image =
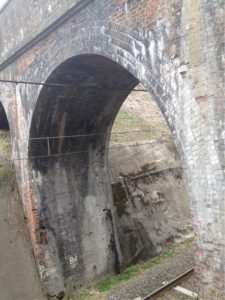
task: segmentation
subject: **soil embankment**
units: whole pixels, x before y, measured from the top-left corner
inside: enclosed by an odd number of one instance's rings
[[[43,298],[38,276],[35,268],[35,264],[32,257],[32,248],[28,240],[24,222],[25,222],[22,211],[16,184],[14,171],[11,165],[8,161],[11,152],[9,138],[9,133],[6,131],[1,131],[0,134],[1,141],[0,146],[0,242],[0,299],[9,300],[43,300]]]
[[[165,121],[158,108],[151,98],[148,93],[133,92],[124,103],[114,123],[113,132],[110,143],[109,156],[109,168],[115,208],[116,222],[116,226],[121,249],[123,264],[126,266],[141,260],[147,259],[160,253],[164,247],[168,245],[186,238],[192,236],[192,223],[188,197],[186,189],[186,185],[183,178],[182,168],[179,156]],[[121,134],[116,134],[116,132],[126,132]]]

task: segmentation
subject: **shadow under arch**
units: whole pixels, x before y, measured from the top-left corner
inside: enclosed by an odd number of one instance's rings
[[[48,60],[45,56],[39,58],[45,63],[33,65],[26,75],[31,79],[35,67],[37,75],[33,81],[48,82],[51,75],[60,65],[76,56],[89,55],[97,55],[102,56],[120,65],[135,77],[149,91],[160,108],[165,117],[167,123],[174,135],[176,135],[176,129],[171,118],[165,115],[167,108],[167,102],[170,102],[170,109],[174,110],[172,99],[178,91],[170,83],[177,80],[177,75],[180,76],[174,64],[166,61],[166,57],[162,60],[162,52],[158,44],[164,40],[165,44],[164,49],[169,41],[164,31],[160,29],[155,31],[151,31],[145,36],[144,34],[124,26],[103,20],[91,22],[85,22],[74,27],[62,29],[55,38],[55,43],[49,45],[48,51],[54,55],[54,59]],[[34,112],[42,88],[37,87],[36,92],[32,96],[32,109]],[[65,43],[65,35],[69,38]],[[163,69],[164,64],[166,65],[164,74]],[[162,40],[157,39],[160,35]]]
[[[123,102],[140,80],[135,77],[121,65],[101,55],[86,54],[76,56],[67,60],[58,66],[49,77],[46,82],[60,84],[56,86],[46,85],[42,89],[34,110],[30,132],[29,155],[29,162],[32,175],[31,179],[39,216],[39,228],[36,232],[38,252],[37,261],[41,279],[48,294],[55,294],[63,291],[70,295],[77,287],[102,278],[107,275],[114,273],[118,265],[120,252],[113,220],[114,216],[110,183],[108,179],[107,160],[108,143],[113,122]]]
[[[2,103],[0,101],[0,129],[7,130],[9,130],[10,129],[8,120],[5,109],[4,108]]]

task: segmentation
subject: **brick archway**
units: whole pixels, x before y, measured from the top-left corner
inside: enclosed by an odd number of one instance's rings
[[[55,42],[48,48],[43,48],[38,58],[38,62],[34,59],[23,73],[24,79],[31,79],[34,73],[37,81],[50,82],[51,76],[60,65],[72,58],[84,55],[98,55],[108,59],[120,66],[145,86],[154,97],[169,124],[182,159],[189,188],[189,192],[195,224],[195,230],[198,235],[199,243],[199,251],[196,257],[196,267],[200,279],[204,272],[210,270],[209,282],[214,280],[218,274],[214,264],[214,257],[204,250],[205,239],[202,235],[203,229],[207,222],[202,212],[207,215],[211,214],[207,209],[206,201],[212,203],[210,176],[214,177],[212,158],[218,157],[217,152],[212,140],[207,139],[208,128],[200,109],[182,75],[184,71],[177,57],[172,60],[168,60],[167,49],[168,37],[165,29],[166,25],[160,27],[157,35],[150,31],[146,37],[136,32],[108,22],[85,23],[79,27],[65,27],[59,28],[55,38]],[[65,278],[61,270],[56,272],[55,265],[51,260],[51,256],[46,251],[47,259],[42,251],[37,251],[37,255],[41,254],[45,267],[38,266],[44,284],[46,284],[46,291],[53,292],[58,292],[64,289],[72,290],[73,272],[68,274]],[[31,100],[29,104],[30,109],[35,112],[41,94],[45,90],[35,87],[27,89],[21,87],[20,93],[21,97],[25,97]],[[38,236],[44,236],[46,232],[45,224],[41,225],[35,214],[35,222],[30,222],[31,230],[36,236],[33,240],[35,247],[39,250]],[[28,203],[30,200],[33,204],[27,207],[38,210],[40,204],[38,199],[39,191],[33,191],[33,195],[24,202]],[[216,196],[220,204],[223,196],[222,188]],[[35,114],[26,120],[29,125],[32,133],[32,118]],[[204,258],[210,255],[209,265],[205,267]],[[78,260],[75,255],[71,254],[69,259],[74,262]],[[199,158],[201,153],[206,153],[204,162]],[[219,253],[217,259],[222,266],[223,260]],[[39,172],[34,171],[34,177],[39,178]],[[223,176],[222,169],[218,168],[218,173]],[[30,219],[34,218],[32,209],[30,213]],[[216,233],[212,228],[210,234]],[[202,188],[199,194],[199,184]],[[223,278],[220,282],[223,288]],[[157,41],[160,34],[161,40]],[[48,39],[45,45],[49,45]],[[32,139],[32,134],[28,137]]]

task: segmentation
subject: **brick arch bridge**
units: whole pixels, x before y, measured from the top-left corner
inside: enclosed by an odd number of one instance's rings
[[[41,281],[46,293],[54,295],[64,291],[70,295],[75,287],[99,279],[108,274],[113,273],[120,257],[120,251],[114,226],[112,202],[107,170],[107,149],[112,123],[122,103],[138,82],[142,83],[158,104],[170,127],[181,157],[188,187],[197,241],[195,260],[200,293],[204,299],[211,299],[210,291],[225,293],[224,265],[225,261],[224,236],[224,124],[224,70],[223,25],[224,7],[221,1],[171,0],[154,1],[150,0],[72,1],[56,3],[50,0],[43,4],[35,1],[34,10],[30,10],[31,1],[13,0],[6,5],[1,13],[0,25],[9,24],[6,31],[0,30],[1,42],[0,73],[1,79],[16,80],[30,83],[1,83],[0,96],[10,125],[13,147],[13,157],[18,175],[18,183]],[[16,7],[21,7],[22,15],[15,14]],[[31,84],[33,82],[44,82],[43,86]],[[215,21],[208,24],[208,18]]]

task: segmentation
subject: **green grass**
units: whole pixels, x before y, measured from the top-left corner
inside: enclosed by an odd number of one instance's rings
[[[103,292],[107,291],[119,284],[120,282],[129,280],[130,279],[139,274],[140,274],[140,266],[136,265],[135,265],[128,268],[122,273],[116,276],[112,277],[111,277],[100,282],[95,285],[98,291]]]
[[[14,178],[14,172],[12,167],[9,162],[9,161],[11,157],[11,145],[9,137],[9,133],[8,131],[0,130],[0,186],[2,186],[4,185],[12,179]]]
[[[83,288],[84,289],[80,289],[77,293],[77,295],[72,297],[73,298],[64,297],[63,300],[87,300],[91,299],[92,295],[90,294],[90,290]],[[56,300],[56,298],[53,298],[53,300]]]
[[[176,254],[181,252],[192,244],[194,238],[190,238],[186,240],[169,248],[164,251],[158,256],[145,262],[139,263],[135,265],[129,267],[119,275],[113,276],[97,283],[93,286],[89,288],[83,288],[77,291],[77,295],[73,296],[72,300],[89,300],[93,299],[94,293],[100,300],[101,296],[97,293],[103,293],[108,291],[117,286],[122,282],[124,282],[138,275],[143,274],[147,270],[161,263],[170,257]],[[64,300],[68,300],[72,298],[65,297]],[[222,300],[224,298],[217,298]]]
[[[181,245],[187,244],[184,242],[177,245],[175,245],[170,249],[164,252],[158,256],[144,263],[143,262],[142,268],[145,269],[149,269],[154,266],[160,263],[167,258],[171,257],[174,254],[180,249]]]
[[[135,276],[140,274],[146,270],[151,268],[177,253],[178,253],[193,242],[193,238],[184,241],[171,247],[172,248],[168,249],[158,256],[145,262],[137,264],[127,268],[124,272],[118,275],[111,277],[100,282],[95,285],[96,289],[101,292],[105,292],[115,287],[120,283],[124,281],[126,281],[134,277]]]
[[[225,300],[225,297],[222,295],[221,294],[219,291],[215,291],[214,289],[210,289],[212,290],[210,291],[212,296],[212,299],[219,300]]]
[[[78,294],[71,299],[76,300],[86,300],[91,299],[91,295],[89,290],[87,289],[81,289],[78,293]]]
[[[1,187],[7,183],[14,179],[15,173],[14,175],[14,171],[11,165],[9,164],[3,164],[1,165],[0,166],[0,187]]]
[[[5,159],[9,160],[11,157],[11,147],[10,142],[5,141],[1,141],[0,144],[0,157],[1,161],[3,160],[7,160]]]
[[[157,128],[154,127],[149,124],[142,119],[137,117],[137,116],[129,114],[129,113],[122,109],[121,109],[118,114],[115,120],[113,127],[112,132],[121,132],[128,131],[132,133],[123,134],[123,135],[117,134],[119,135],[113,134],[111,136],[111,143],[133,142],[151,139],[155,138],[157,132]],[[144,132],[139,132],[135,134],[134,131],[142,131]]]

